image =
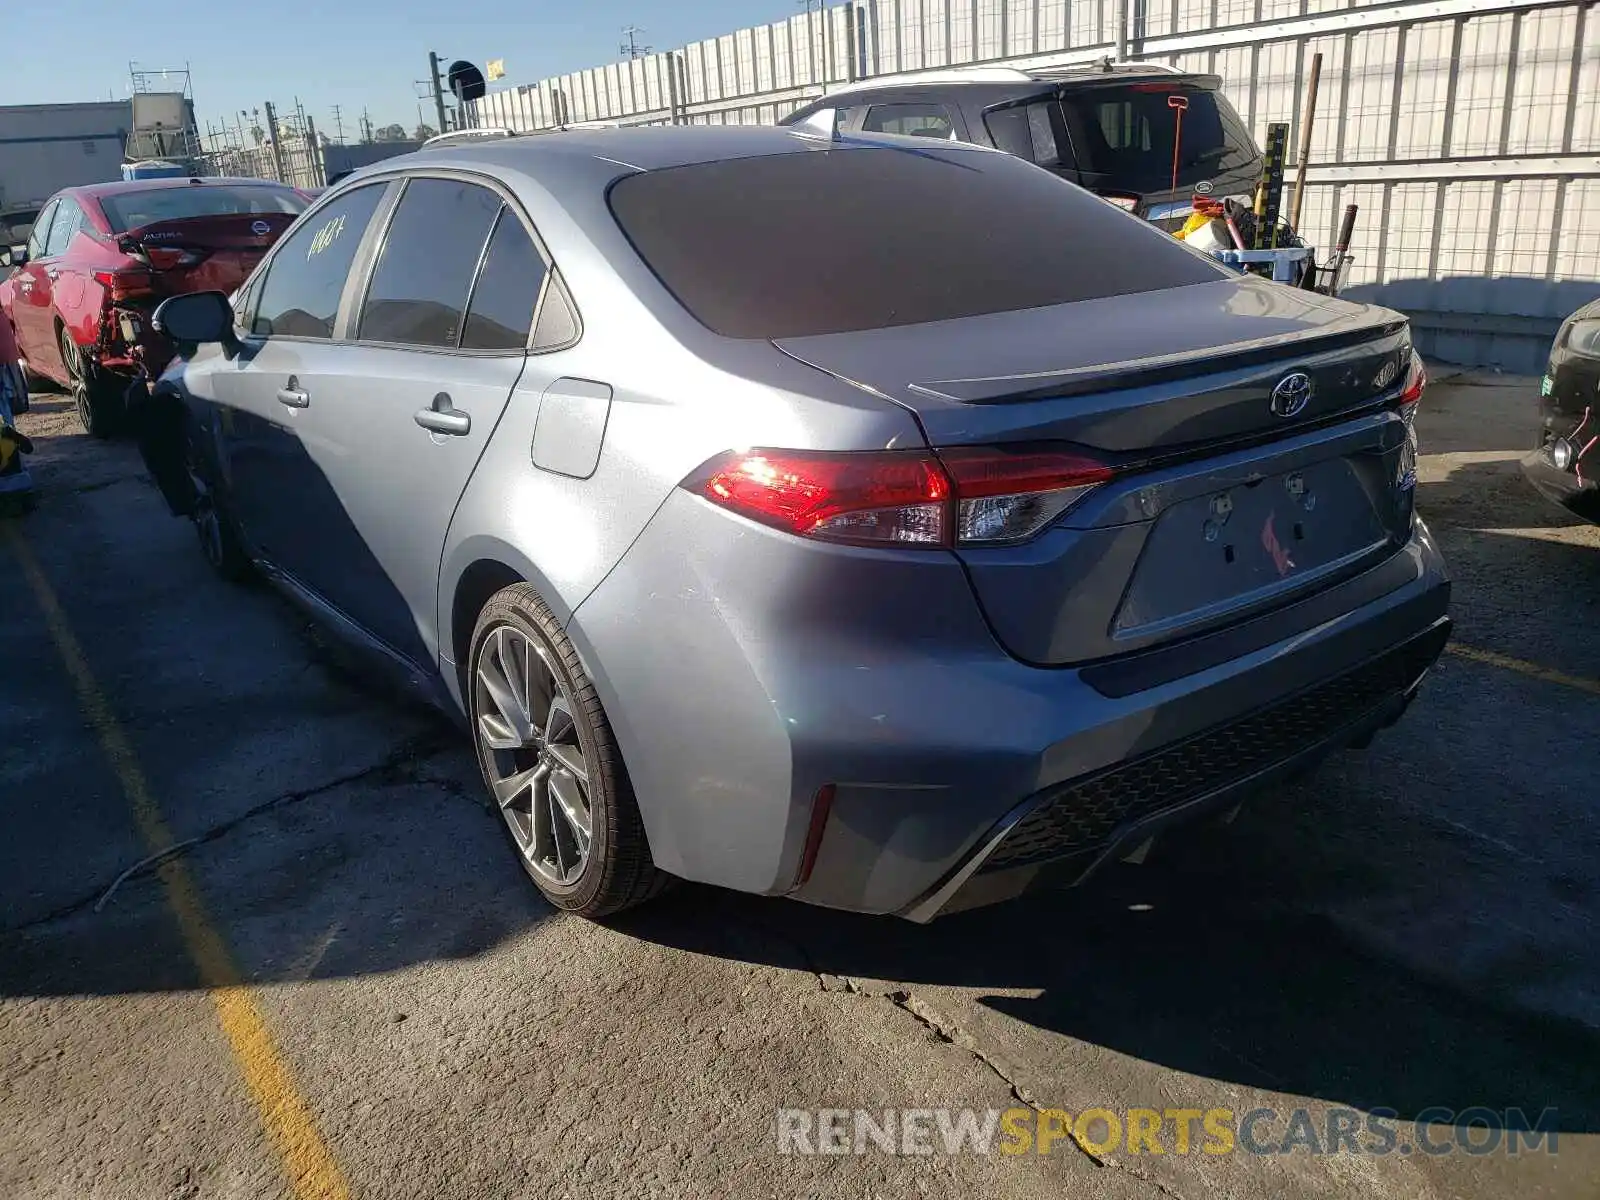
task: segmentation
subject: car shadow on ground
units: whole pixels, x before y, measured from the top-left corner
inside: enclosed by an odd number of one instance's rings
[[[1180,861],[1116,868],[1080,889],[939,919],[929,926],[827,911],[782,901],[734,900],[708,889],[686,889],[659,907],[622,919],[620,927],[639,937],[703,954],[748,958],[753,944],[739,926],[753,923],[767,936],[756,943],[770,965],[864,981],[862,990],[917,996],[959,1023],[962,1000],[973,1005],[982,1024],[1010,1021],[1206,1079],[1413,1118],[1428,1108],[1520,1108],[1531,1117],[1554,1107],[1561,1131],[1600,1132],[1596,1039],[1581,1028],[1509,1015],[1413,977],[1354,948],[1330,923],[1287,904],[1272,873],[1230,851],[1225,835],[1202,835]],[[1039,1103],[1072,1106],[1049,1094],[1051,1067],[1024,1061],[1013,1067]],[[1023,1045],[1035,1040],[1026,1028],[1013,1032]]]

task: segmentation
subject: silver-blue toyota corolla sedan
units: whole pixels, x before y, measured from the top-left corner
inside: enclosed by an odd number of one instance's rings
[[[885,138],[843,141],[767,127],[594,131],[440,146],[356,174],[318,199],[231,299],[214,293],[169,300],[157,321],[184,355],[140,408],[143,446],[172,509],[194,519],[207,555],[224,574],[260,573],[407,682],[463,716],[521,865],[556,906],[596,917],[648,898],[669,876],[914,920],[1082,876],[1183,818],[1221,809],[1397,719],[1449,636],[1447,574],[1413,503],[1420,366],[1402,316],[1232,274],[1134,217],[1015,157],[971,146]]]

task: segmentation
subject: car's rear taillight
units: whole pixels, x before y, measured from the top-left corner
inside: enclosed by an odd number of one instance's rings
[[[954,482],[958,503],[956,542],[963,544],[998,544],[1025,540],[1035,535],[1090,490],[1115,474],[1109,466],[1076,454],[1052,451],[1009,451],[1001,448],[944,449],[938,453]]]
[[[897,545],[937,548],[1015,543],[1033,537],[1091,489],[1112,476],[1112,468],[1079,454],[1054,450],[961,447],[929,452],[818,452],[763,449],[720,454],[688,478],[683,485],[712,502],[760,522],[809,538],[863,545]]]
[[[1406,428],[1406,440],[1401,452],[1395,482],[1397,488],[1403,490],[1414,487],[1417,477],[1417,465],[1420,445],[1415,426],[1416,413],[1427,382],[1425,367],[1419,355],[1413,350],[1410,356],[1402,389],[1398,397],[1400,412]]]
[[[122,268],[115,270],[98,270],[93,272],[93,277],[96,282],[108,289],[113,300],[149,294],[153,286],[151,271],[141,268]]]
[[[150,247],[145,249],[145,255],[152,267],[158,270],[164,270],[194,266],[203,261],[206,256],[201,252],[176,248]]]
[[[1425,389],[1427,381],[1425,366],[1419,355],[1413,349],[1407,368],[1404,385],[1398,399],[1399,404],[1403,406],[1413,405],[1420,400]]]
[[[804,536],[851,542],[945,544],[950,483],[936,460],[927,454],[900,452],[842,454],[760,450],[718,456],[691,479],[690,486],[709,500],[767,524]]]

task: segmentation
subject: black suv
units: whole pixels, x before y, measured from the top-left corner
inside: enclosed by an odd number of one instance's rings
[[[1177,228],[1188,215],[1195,193],[1251,198],[1262,165],[1260,152],[1241,118],[1222,94],[1220,77],[1182,73],[1159,65],[1101,63],[1093,66],[1026,71],[1010,68],[968,68],[868,80],[842,88],[796,111],[780,123],[828,128],[830,110],[837,133],[889,133],[978,143],[1021,156],[1168,228]]]

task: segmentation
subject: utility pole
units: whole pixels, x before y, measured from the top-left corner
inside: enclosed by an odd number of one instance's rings
[[[312,186],[322,187],[327,185],[325,165],[313,118],[306,116],[305,123],[307,144]]]
[[[287,182],[279,130],[275,110],[271,101],[266,101],[265,106],[265,116],[267,124],[267,134],[270,140],[271,152],[276,179],[280,182]]]
[[[365,143],[370,143],[374,140],[372,122],[367,108],[365,106],[362,111],[362,115],[360,119],[360,132],[361,140]]]
[[[429,56],[430,73],[429,78],[435,106],[438,123],[437,129],[442,135],[446,130],[446,113],[443,95],[443,82],[441,78],[439,56],[436,52],[430,51]]]
[[[337,143],[343,144],[344,138],[342,123],[341,107],[337,104],[332,105],[332,112],[335,126]]]
[[[624,27],[622,31],[626,39],[619,47],[619,52],[631,60],[653,53],[650,45],[640,45],[637,40],[637,35],[646,31],[638,27],[630,25]]]

